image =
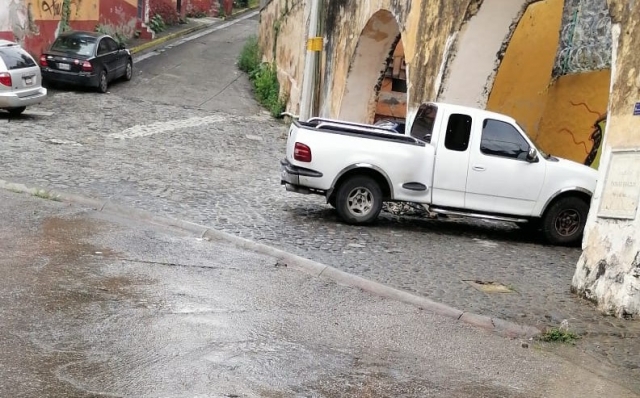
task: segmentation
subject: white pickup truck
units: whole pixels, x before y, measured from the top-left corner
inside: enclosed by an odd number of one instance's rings
[[[304,122],[294,121],[289,129],[285,159],[281,161],[281,183],[291,192],[323,195],[337,211],[341,219],[350,224],[368,224],[377,218],[385,201],[421,203],[431,213],[472,217],[512,222],[533,231],[540,231],[551,244],[573,245],[581,241],[593,193],[596,187],[597,171],[585,165],[554,157],[539,150],[513,118],[484,110],[448,104],[430,102],[422,105],[413,119],[408,120],[405,135],[388,127],[317,118]]]

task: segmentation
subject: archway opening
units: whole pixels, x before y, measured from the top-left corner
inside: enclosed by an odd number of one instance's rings
[[[361,34],[349,67],[349,71],[339,114],[339,118],[345,120],[364,123],[370,123],[377,119],[404,119],[406,112],[406,67],[404,61],[404,50],[402,44],[399,25],[392,13],[386,10],[380,10],[371,17]]]

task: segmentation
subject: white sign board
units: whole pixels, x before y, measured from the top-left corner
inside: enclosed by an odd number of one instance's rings
[[[640,199],[640,151],[613,151],[606,176],[598,213],[598,217],[634,220],[637,215],[638,206]]]

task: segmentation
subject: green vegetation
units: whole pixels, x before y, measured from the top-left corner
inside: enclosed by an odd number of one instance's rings
[[[38,198],[55,201],[61,201],[59,197],[53,194],[43,190],[37,190],[37,191],[33,193],[33,196]]]
[[[253,35],[247,41],[240,54],[237,64],[239,69],[247,73],[253,86],[256,98],[264,107],[268,109],[273,117],[280,118],[282,113],[285,109],[287,101],[286,97],[280,96],[280,86],[277,77],[277,69],[275,65],[261,62],[262,57],[257,38]]]
[[[165,22],[163,18],[160,14],[156,14],[150,19],[149,24],[150,29],[157,33],[164,31],[167,27]]]
[[[539,338],[540,340],[546,342],[554,342],[569,343],[573,342],[579,338],[579,336],[567,330],[562,329],[558,328],[552,328],[543,333]]]

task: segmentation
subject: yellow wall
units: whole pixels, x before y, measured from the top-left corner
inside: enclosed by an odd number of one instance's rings
[[[513,117],[531,134],[539,129],[540,121],[546,107],[546,93],[550,80],[559,43],[559,33],[562,22],[563,0],[546,0],[531,4],[522,17],[511,40],[498,71],[487,105],[487,109],[507,114]]]
[[[27,0],[26,2],[32,13],[33,13],[33,20],[61,20],[63,0]],[[99,0],[71,0],[70,11],[70,20],[76,20],[80,21],[95,20],[99,20]]]
[[[602,144],[602,139],[595,143],[591,138],[597,127],[596,122],[606,114],[611,76],[610,70],[601,71],[562,76],[550,87],[547,97],[547,105],[540,124],[540,128],[533,137],[543,149],[555,155],[583,163],[594,148],[594,143]],[[600,150],[591,165],[596,168],[598,167]]]
[[[592,140],[592,136],[603,136],[607,105],[609,97],[610,70],[563,76],[554,81],[551,76],[558,47],[563,8],[563,0],[545,0],[530,5],[518,25],[500,66],[487,105],[487,109],[507,114],[515,118],[544,151],[581,163],[587,161],[593,168],[598,168],[602,139]]]

